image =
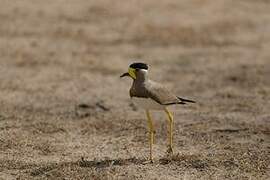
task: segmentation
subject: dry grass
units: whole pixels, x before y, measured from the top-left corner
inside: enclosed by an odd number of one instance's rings
[[[16,0],[12,1],[1,1],[0,14],[0,107],[0,179],[229,179],[270,179],[270,172],[270,112],[270,95],[270,65],[269,60],[270,34],[269,2],[265,0],[258,1],[208,0],[185,0],[181,1],[167,0],[156,1],[150,0],[144,2],[132,0],[115,2],[107,0],[95,1],[85,1],[57,0],[41,1],[31,0],[25,1]],[[166,121],[163,113],[155,113],[156,141],[154,148],[155,164],[143,164],[148,154],[147,127],[143,112],[130,103],[128,96],[129,80],[119,80],[119,76],[134,59],[141,59],[151,65],[151,75],[155,80],[162,81],[181,96],[193,98],[199,103],[193,106],[175,107],[175,155],[171,158],[166,156]]]

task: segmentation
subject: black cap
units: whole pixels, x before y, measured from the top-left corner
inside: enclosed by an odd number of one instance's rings
[[[144,63],[139,63],[141,62],[138,63],[134,63],[129,66],[130,68],[139,69],[143,69],[148,70],[148,65]]]

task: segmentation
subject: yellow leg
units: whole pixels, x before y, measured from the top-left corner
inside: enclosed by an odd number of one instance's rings
[[[170,154],[173,154],[173,116],[166,107],[165,110],[165,111],[168,116],[168,120],[169,124],[168,127],[169,125],[168,130],[168,141],[169,143],[167,152]]]
[[[150,150],[150,159],[149,157],[150,162],[153,162],[152,152],[154,139],[154,127],[150,113],[150,111],[148,110],[146,110],[147,119],[148,119],[149,132],[149,136]]]

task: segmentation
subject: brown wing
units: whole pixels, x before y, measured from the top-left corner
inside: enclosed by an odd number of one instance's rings
[[[147,96],[151,98],[160,104],[164,105],[179,104],[184,104],[184,102],[183,102],[175,95],[165,87],[161,84],[155,82],[151,82],[147,84],[146,89]]]

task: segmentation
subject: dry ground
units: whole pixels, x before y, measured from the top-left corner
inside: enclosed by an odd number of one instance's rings
[[[167,179],[270,179],[270,23],[270,1],[266,0],[148,0],[144,1],[132,0],[111,1],[107,0],[92,1],[78,0],[0,0],[0,147],[0,179]],[[196,105],[174,107],[175,121],[175,155],[171,158],[166,157],[166,124],[165,115],[160,112],[155,113],[156,143],[154,149],[155,163],[143,165],[148,153],[147,128],[144,112],[131,105],[128,92],[131,81],[127,79],[120,80],[119,75],[127,70],[127,66],[135,59],[141,59],[151,65],[151,75],[153,79],[163,82],[177,94],[198,101]]]

